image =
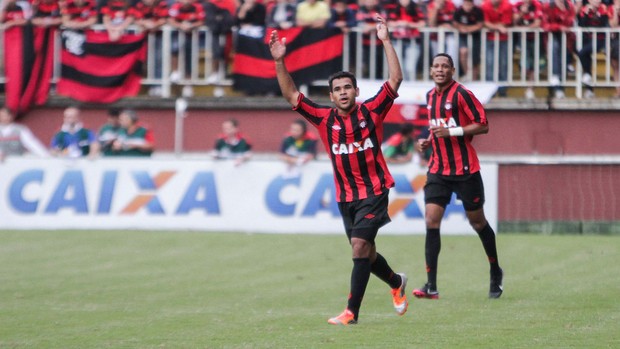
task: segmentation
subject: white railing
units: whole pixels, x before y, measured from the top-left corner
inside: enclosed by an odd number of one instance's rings
[[[473,75],[475,45],[471,34],[465,40],[468,49],[467,64],[470,69],[460,78],[470,81],[492,81],[503,87],[550,87],[559,84],[563,87],[574,88],[576,97],[581,97],[584,86],[582,78],[584,72],[576,53],[568,50],[571,35],[574,39],[575,52],[581,50],[585,44],[582,34],[601,35],[603,40],[593,40],[591,82],[591,87],[616,87],[620,85],[614,78],[614,64],[620,60],[620,52],[617,48],[620,35],[620,29],[596,28],[574,28],[571,32],[560,34],[558,47],[553,46],[553,34],[537,30],[511,28],[508,32],[508,39],[505,43],[505,53],[500,50],[499,34],[495,34],[494,40],[487,40],[485,29],[480,34],[478,77]],[[213,37],[207,27],[202,27],[191,33],[192,49],[188,61],[191,67],[186,67],[186,50],[180,49],[178,55],[178,70],[182,79],[171,82],[173,36],[178,34],[171,26],[164,26],[159,33],[148,34],[148,50],[145,74],[142,84],[148,86],[162,86],[163,97],[170,97],[173,84],[196,86],[228,86],[233,83],[224,64],[220,64],[218,70],[213,72],[212,40],[220,40],[221,44],[225,43],[226,37]],[[438,52],[449,52],[455,61],[458,77],[461,69],[458,63],[459,48],[461,44],[458,32],[437,28],[422,28],[418,39],[410,42],[403,40],[393,40],[405,73],[405,80],[430,82],[429,69],[431,56]],[[364,46],[362,32],[354,29],[344,40],[343,69],[354,71],[360,79],[383,79],[387,77],[387,66],[382,64],[383,57],[382,48],[375,45],[377,40],[376,35],[370,35],[370,46]],[[60,75],[60,44],[57,36],[53,83],[57,81]],[[554,60],[560,60],[557,75],[553,71]],[[186,39],[184,35],[179,35],[179,44],[182,48]],[[5,83],[4,68],[0,72],[0,83]],[[327,85],[325,80],[316,80],[314,85]],[[508,68],[504,73],[499,69],[503,62]],[[94,30],[104,30],[103,26],[96,26]],[[600,50],[605,53],[596,53]]]

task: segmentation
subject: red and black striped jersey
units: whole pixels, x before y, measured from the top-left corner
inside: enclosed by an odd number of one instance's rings
[[[79,21],[84,21],[94,16],[97,16],[97,13],[95,0],[68,0],[60,3],[61,15],[65,16],[69,16],[72,20]]]
[[[33,2],[32,6],[33,12],[33,17],[56,17],[54,18],[60,17],[60,8],[58,0],[43,0],[41,1],[37,1]]]
[[[448,127],[463,127],[472,123],[487,124],[486,114],[482,105],[473,93],[454,80],[441,94],[434,88],[427,93],[427,102],[428,116],[430,125]],[[429,163],[429,173],[450,176],[468,175],[480,171],[480,166],[476,151],[471,143],[473,135],[456,137],[438,138],[432,135],[431,142],[432,153]]]
[[[201,21],[205,21],[204,20],[206,16],[204,9],[201,4],[197,2],[193,2],[186,5],[179,2],[175,2],[175,3],[171,5],[169,12],[169,16],[174,19],[181,22],[189,22],[193,23]]]
[[[142,19],[149,20],[147,19],[156,20],[168,17],[168,8],[166,0],[162,0],[162,1],[154,3],[152,7],[142,2],[138,2],[134,7],[130,8],[130,15],[137,19]]]
[[[542,27],[544,31],[560,32],[565,28],[569,28],[573,26],[576,15],[574,6],[570,0],[564,0],[564,8],[559,8],[554,2],[546,3],[543,7],[543,11],[545,15],[543,19]]]
[[[26,19],[27,15],[23,8],[14,3],[9,3],[2,11],[4,12],[4,16],[3,23],[6,22],[21,19]]]
[[[613,7],[609,8],[605,4],[601,3],[598,7],[592,8],[589,6],[583,6],[580,11],[577,15],[577,22],[579,27],[604,28],[610,28],[610,20],[613,16]],[[605,33],[596,33],[596,40],[605,40]],[[584,33],[584,39],[592,39],[593,35],[592,33]]]
[[[398,94],[392,89],[388,83],[384,84],[376,95],[356,107],[347,115],[339,115],[336,108],[316,104],[301,93],[297,104],[293,109],[299,113],[307,120],[316,127],[332,163],[336,192],[336,201],[341,202],[350,202],[380,195],[388,189],[394,186],[394,181],[389,171],[381,150],[381,146],[383,139],[383,121]]]
[[[100,11],[102,15],[109,17],[113,23],[119,23],[123,21],[128,17],[132,16],[129,3],[124,0],[110,0],[106,5],[102,7]]]

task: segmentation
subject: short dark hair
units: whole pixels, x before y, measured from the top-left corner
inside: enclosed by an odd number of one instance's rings
[[[447,58],[449,62],[451,67],[454,68],[454,66],[455,68],[453,59],[449,54],[445,53],[437,53],[433,58],[431,62],[431,66],[432,66],[435,59],[435,58],[440,57],[445,57]]]
[[[121,110],[117,108],[111,108],[109,109],[108,110],[108,116],[111,117],[119,117]]]
[[[305,121],[300,119],[298,119],[293,121],[293,124],[296,124],[298,125],[302,128],[302,132],[304,135],[307,131],[307,125]]]
[[[407,123],[402,124],[400,128],[399,133],[405,136],[406,136],[412,133],[414,129],[414,125],[411,123],[407,122]]]
[[[337,79],[346,78],[350,78],[353,84],[353,88],[357,88],[357,81],[355,76],[353,73],[346,71],[339,71],[329,76],[328,81],[330,93],[332,91],[333,87],[333,80]]]

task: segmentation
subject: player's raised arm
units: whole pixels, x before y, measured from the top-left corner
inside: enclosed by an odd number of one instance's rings
[[[271,34],[269,45],[271,54],[275,62],[277,78],[283,97],[293,106],[297,106],[299,92],[284,63],[284,57],[286,53],[286,38],[280,39],[276,30],[273,30]]]
[[[394,91],[398,91],[400,85],[403,79],[403,73],[396,53],[391,41],[390,36],[385,19],[378,15],[376,16],[377,26],[376,24],[377,32],[377,37],[382,41],[386,56],[388,65],[388,82]]]

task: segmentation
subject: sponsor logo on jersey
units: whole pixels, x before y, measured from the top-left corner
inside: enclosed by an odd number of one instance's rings
[[[333,144],[331,148],[333,155],[345,155],[359,152],[364,151],[371,148],[374,148],[374,145],[371,139],[368,138],[359,142],[355,142],[347,144]]]
[[[446,120],[442,118],[436,119],[431,119],[430,121],[430,125],[433,126],[440,126],[448,128],[452,127],[456,127],[458,126],[454,118],[450,117],[446,122]]]

